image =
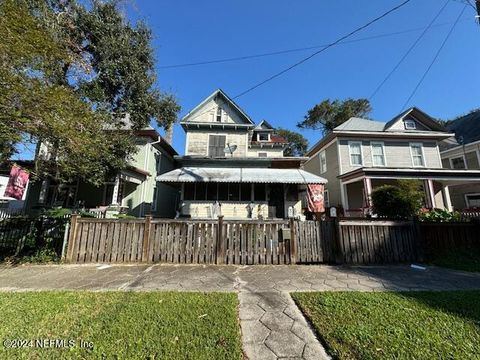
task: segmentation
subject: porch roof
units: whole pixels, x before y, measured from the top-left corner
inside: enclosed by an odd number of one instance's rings
[[[480,181],[480,170],[451,169],[439,168],[400,168],[378,167],[362,167],[338,176],[342,181],[347,181],[358,178],[365,177],[369,177],[373,179],[395,179],[399,178],[416,179],[448,180],[463,181]]]
[[[211,182],[244,183],[275,183],[298,184],[325,184],[328,180],[300,169],[253,168],[248,168],[238,167],[234,168],[220,167],[182,167],[161,175],[155,179],[160,182],[180,183],[189,182]]]

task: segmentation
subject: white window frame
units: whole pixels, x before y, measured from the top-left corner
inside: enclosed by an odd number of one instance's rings
[[[350,166],[363,166],[364,162],[363,150],[362,141],[348,141],[349,155]],[[359,144],[360,146],[360,151],[361,163],[359,164],[353,164],[352,162],[352,158],[351,145],[353,144]],[[355,154],[353,155],[357,155],[359,154]]]
[[[257,141],[260,142],[269,142],[271,138],[270,137],[270,133],[266,132],[260,132],[258,133],[257,134]],[[261,140],[260,137],[261,133],[263,135],[267,135],[267,140]]]
[[[415,142],[413,142],[409,143],[412,167],[422,168],[426,167],[426,161],[424,152],[423,143]],[[414,156],[412,151],[412,147],[415,146],[420,146],[423,165],[415,165],[413,158]]]
[[[406,130],[416,130],[416,122],[414,120],[408,119],[406,120],[404,120],[404,126]],[[408,124],[413,124],[413,126],[409,126]]]
[[[385,150],[385,146],[383,141],[372,141],[374,142],[370,142],[371,153],[372,161],[372,166],[377,167],[385,167],[387,166],[387,162]],[[374,163],[374,159],[373,146],[376,145],[380,145],[382,149],[383,163],[383,165],[377,165]]]
[[[461,154],[463,155],[455,156],[449,158],[450,168],[454,170],[462,170],[462,168],[458,169],[454,168],[453,164],[453,160],[455,159],[462,158],[465,166],[463,169],[468,169],[468,168],[465,155]]]
[[[328,169],[326,155],[326,150],[321,150],[323,151],[320,151],[319,155],[320,169],[320,173],[323,174],[327,172],[327,167]],[[322,159],[325,159],[324,163],[323,165]]]
[[[468,201],[468,197],[471,196],[479,196],[480,194],[480,193],[467,193],[469,194],[465,194],[464,196],[466,208],[470,208],[469,202]]]
[[[330,206],[329,190],[327,189],[325,189],[323,194],[324,198],[324,206],[325,208],[329,208]]]

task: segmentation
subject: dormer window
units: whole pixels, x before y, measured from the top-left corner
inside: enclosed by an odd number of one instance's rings
[[[414,120],[406,120],[404,121],[405,127],[405,129],[408,130],[415,130],[416,128],[416,124]]]
[[[265,141],[265,142],[269,141],[269,134],[267,133],[258,133],[258,141]]]
[[[222,122],[222,111],[221,107],[219,107],[217,108],[216,117],[216,122]]]

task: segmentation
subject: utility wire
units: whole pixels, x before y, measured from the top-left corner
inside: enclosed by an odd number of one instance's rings
[[[402,57],[398,62],[377,87],[370,96],[369,99],[370,100],[376,95],[383,86],[390,78],[408,56],[413,50],[439,17],[450,1],[451,0],[446,0],[442,7],[439,10],[435,16],[428,25],[419,36],[413,43]]]
[[[323,44],[321,45],[315,45],[307,47],[294,48],[263,53],[248,55],[225,58],[216,59],[187,63],[157,66],[157,69],[170,69],[190,67],[220,63],[234,62],[252,59],[298,52],[322,48],[329,44]],[[342,41],[338,44],[346,44],[360,42],[404,34],[421,31],[426,29],[426,27],[417,27],[395,32],[386,33],[364,37],[350,40]],[[444,22],[433,25],[430,27],[439,27],[449,25],[453,23],[453,22]],[[463,21],[472,20],[469,18],[464,18]]]
[[[399,9],[404,6],[412,0],[405,0],[405,1],[389,10],[381,15],[370,21],[364,25],[354,30],[348,34],[343,36],[340,38],[308,56],[293,64],[281,71],[269,77],[253,86],[233,97],[235,99],[240,97],[252,91],[270,81],[278,77],[309,60],[315,56],[336,45],[342,41],[357,33],[382,19],[387,16],[391,13]]]
[[[469,5],[465,5],[458,16],[455,22],[452,26],[450,30],[439,48],[436,53],[433,59],[412,92],[404,104],[401,110],[402,111],[404,110],[410,101],[416,93],[436,61],[445,45],[453,32],[461,17],[465,11],[468,6]]]

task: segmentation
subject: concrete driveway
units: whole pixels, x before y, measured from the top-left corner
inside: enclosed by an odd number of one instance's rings
[[[394,291],[480,289],[480,274],[462,272],[433,267],[429,267],[425,270],[417,270],[407,266],[344,267],[322,266],[218,266],[186,265],[30,265],[14,267],[0,266],[0,291],[77,290],[110,291],[117,290],[146,291],[203,291],[238,292],[240,304],[239,312],[244,350],[249,359],[279,359],[286,358],[309,359],[324,359],[328,357],[313,331],[289,295],[293,291]]]

